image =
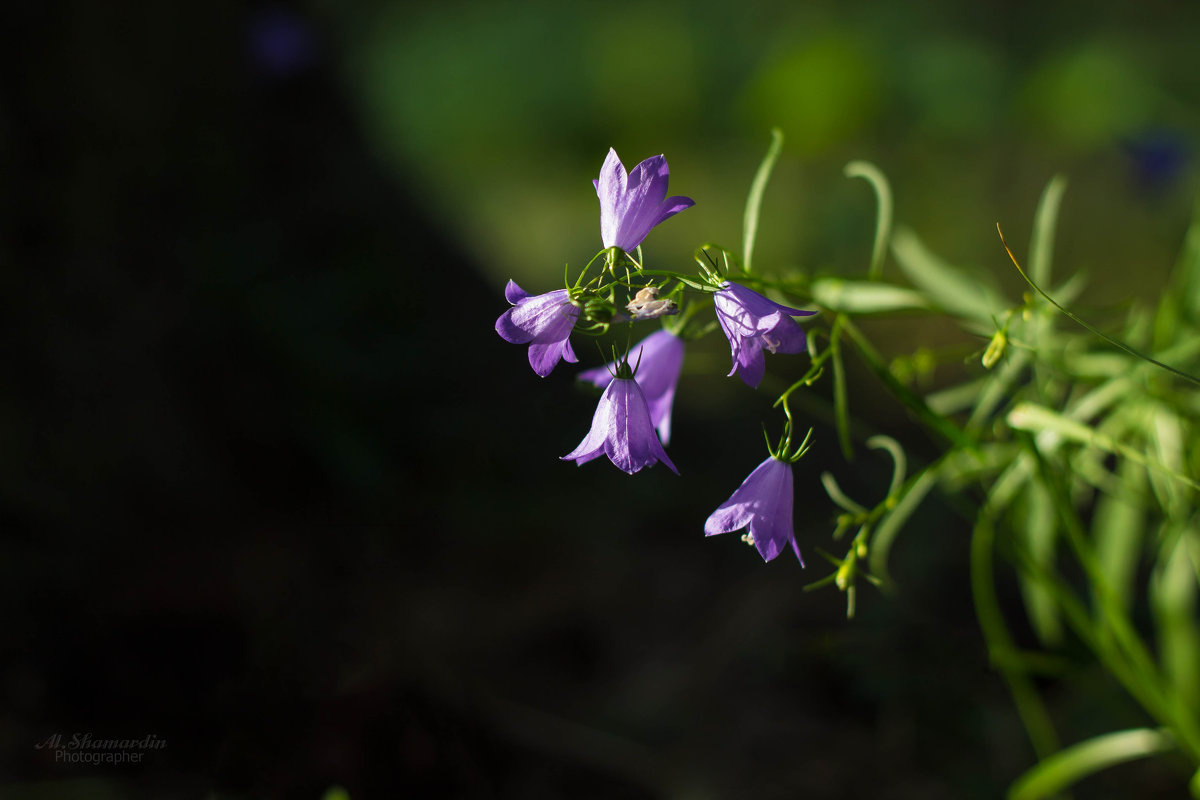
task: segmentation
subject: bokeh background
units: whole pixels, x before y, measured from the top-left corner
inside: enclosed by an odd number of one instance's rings
[[[1033,756],[976,629],[965,572],[970,496],[931,499],[893,548],[894,596],[862,591],[852,623],[837,590],[802,591],[827,572],[814,548],[830,546],[834,512],[817,478],[830,469],[850,494],[873,505],[891,471],[885,457],[862,450],[846,463],[828,426],[827,385],[806,397],[816,444],[797,470],[797,535],[810,563],[763,562],[734,536],[705,541],[702,522],[760,459],[770,393],[804,365],[780,356],[759,393],[724,377],[728,355],[719,336],[692,349],[680,388],[671,454],[683,477],[657,468],[631,478],[600,462],[580,469],[557,460],[584,435],[595,403],[564,366],[543,381],[492,330],[509,276],[534,292],[549,290],[600,248],[593,179],[610,145],[631,165],[660,151],[669,157],[672,190],[697,202],[647,239],[651,265],[684,270],[700,241],[740,246],[742,203],[774,125],[786,133],[785,152],[766,195],[756,259],[761,268],[856,276],[866,271],[875,207],[867,185],[841,176],[846,161],[867,158],[892,178],[898,219],[938,253],[1019,296],[1020,286],[993,234],[997,220],[1021,253],[1042,186],[1058,171],[1070,180],[1060,220],[1055,270],[1089,275],[1080,311],[1099,318],[1155,296],[1168,275],[1196,198],[1200,8],[1190,3],[718,2],[213,3],[14,3],[5,8],[0,40],[8,63],[0,104],[0,574],[0,794],[7,798],[310,798],[341,785],[354,797],[943,798],[999,796]],[[1103,674],[1081,667],[1044,688],[1067,742],[1144,720]],[[58,765],[34,745],[55,733],[166,740],[138,766]],[[863,430],[893,434],[920,465],[935,445],[853,368],[850,405]],[[1126,765],[1081,784],[1077,797],[1178,797],[1184,775],[1166,761]],[[961,334],[913,316],[875,326],[891,357],[934,345],[981,349]],[[1012,623],[1025,638],[1016,587],[1000,582]]]

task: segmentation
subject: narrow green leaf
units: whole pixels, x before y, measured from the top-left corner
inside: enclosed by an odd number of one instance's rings
[[[1200,323],[1200,200],[1194,208],[1192,221],[1185,235],[1183,245],[1173,271],[1171,289],[1163,294],[1164,301],[1177,299],[1183,305],[1175,314],[1176,318],[1181,314],[1193,323]],[[1169,342],[1177,330],[1173,326],[1174,319],[1163,320],[1166,328],[1163,332]]]
[[[1064,176],[1056,175],[1046,186],[1040,199],[1036,213],[1030,246],[1029,267],[1030,274],[1037,283],[1045,285],[1050,280],[1052,255],[1058,211],[1067,182]]]
[[[893,474],[887,495],[888,499],[893,499],[903,484],[906,476],[907,466],[907,460],[903,449],[896,440],[888,436],[880,434],[868,438],[866,443],[869,448],[887,450],[893,460]]]
[[[1184,523],[1164,536],[1165,543],[1151,585],[1151,595],[1160,645],[1160,656],[1166,676],[1180,705],[1194,713],[1200,708],[1200,629],[1196,610],[1197,582],[1195,571],[1188,551],[1187,538],[1197,536],[1197,532]]]
[[[854,457],[850,433],[848,403],[844,363],[842,357],[838,323],[836,321],[830,343],[833,365],[833,395],[836,425],[840,447],[845,458],[850,461]],[[839,315],[838,322],[844,319]]]
[[[783,133],[778,127],[772,130],[772,141],[764,158],[752,182],[744,213],[743,250],[744,269],[748,274],[752,268],[752,255],[755,244],[760,211],[763,195],[771,174],[780,154],[783,143]]]
[[[890,187],[885,175],[875,165],[865,161],[852,161],[845,166],[844,173],[848,178],[861,177],[868,181],[875,192],[877,200],[877,220],[871,260],[868,271],[868,277],[872,280],[878,279],[882,273],[882,267],[889,241],[892,218],[893,203]]]
[[[1021,589],[1032,626],[1042,644],[1052,648],[1062,642],[1062,627],[1053,593],[1041,582],[1039,575],[1054,569],[1057,538],[1056,513],[1049,494],[1043,485],[1035,480],[1026,484],[1023,506],[1018,514],[1024,523],[1013,526],[1018,538],[1026,549],[1031,562],[1038,567],[1038,572],[1020,571],[1019,576]]]
[[[845,280],[840,278],[821,278],[812,282],[810,289],[814,302],[835,311],[860,314],[883,313],[909,309],[926,309],[930,306],[921,294],[911,289],[878,282]]]
[[[1126,490],[1120,494],[1101,494],[1096,503],[1092,526],[1098,566],[1107,579],[1115,601],[1127,614],[1132,606],[1134,580],[1138,567],[1144,529],[1145,513],[1135,499],[1145,493],[1146,469],[1126,459],[1119,466],[1118,473]]]
[[[1175,742],[1166,731],[1141,728],[1102,735],[1074,745],[1044,759],[1023,775],[1012,786],[1008,794],[1008,800],[1036,800],[1052,796],[1089,775],[1112,766],[1136,759],[1168,752],[1175,749]]]
[[[1166,475],[1195,489],[1200,489],[1200,484],[1191,478],[1175,471],[1160,462],[1081,423],[1069,419],[1046,407],[1031,403],[1020,403],[1009,412],[1007,422],[1011,428],[1038,433],[1047,431],[1075,442],[1090,445],[1124,457]]]
[[[929,251],[915,234],[906,228],[897,228],[892,237],[892,250],[898,264],[905,275],[934,305],[950,313],[985,324],[989,329],[994,327],[991,319],[1001,316],[1008,304],[999,293],[978,278],[948,264]]]
[[[937,413],[945,415],[957,413],[973,406],[991,377],[989,373],[989,375],[940,390],[926,395],[925,400],[931,410]]]
[[[977,431],[987,424],[1001,404],[1007,401],[1011,395],[1011,389],[1033,358],[1028,351],[1018,350],[1005,360],[999,369],[991,372],[989,381],[978,395],[978,399],[966,424],[966,430],[973,432]]]
[[[826,471],[821,474],[820,478],[823,486],[832,501],[845,510],[853,514],[865,516],[868,510],[844,494],[832,473]]]
[[[871,539],[869,551],[869,570],[880,578],[886,588],[892,584],[887,568],[887,560],[890,549],[898,533],[932,488],[936,485],[938,469],[934,466],[926,468],[907,484],[907,490],[901,494],[894,509],[884,517],[876,529]]]
[[[1033,683],[1023,671],[1014,667],[1017,652],[1004,620],[995,591],[993,557],[995,533],[992,521],[986,509],[977,518],[971,541],[970,564],[971,583],[977,616],[987,645],[990,659],[1005,679],[1035,752],[1041,758],[1047,758],[1059,748],[1058,738],[1049,715]]]

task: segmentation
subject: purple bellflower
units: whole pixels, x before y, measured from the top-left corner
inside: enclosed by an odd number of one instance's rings
[[[634,251],[653,228],[670,217],[694,205],[693,199],[681,196],[667,197],[669,170],[665,156],[659,155],[644,160],[628,173],[614,150],[610,149],[601,169],[599,179],[593,181],[601,205],[601,227],[602,241],[605,248],[617,247],[626,252]]]
[[[749,528],[749,538],[765,561],[770,561],[780,554],[789,543],[803,567],[803,560],[795,540],[793,522],[793,479],[791,463],[771,455],[751,473],[729,499],[707,518],[704,533],[708,536]]]
[[[597,406],[590,431],[578,446],[561,460],[573,460],[580,465],[606,454],[614,465],[631,475],[662,460],[677,475],[678,470],[666,454],[655,432],[647,403],[640,385],[631,377],[616,377],[608,384]],[[628,372],[624,366],[619,375]]]
[[[764,349],[772,353],[799,353],[805,350],[805,333],[791,316],[807,316],[817,313],[783,306],[750,289],[735,283],[725,282],[720,290],[714,293],[714,302],[717,318],[731,346],[732,368],[729,375],[738,374],[747,385],[756,388],[765,374],[765,362]]]
[[[649,409],[651,421],[664,445],[669,444],[673,401],[684,358],[684,342],[676,335],[663,328],[648,336],[630,350],[629,360],[638,365],[635,380],[640,386]],[[591,383],[600,388],[607,388],[612,380],[617,364],[611,363],[606,366],[584,371],[577,378]]]
[[[507,310],[498,318],[495,327],[498,334],[507,341],[516,344],[529,344],[528,359],[534,371],[541,377],[549,375],[561,358],[573,364],[578,360],[568,340],[581,310],[571,303],[568,290],[562,289],[531,297],[511,279],[505,289],[506,299],[515,306]]]

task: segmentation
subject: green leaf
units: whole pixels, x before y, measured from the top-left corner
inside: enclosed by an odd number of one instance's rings
[[[1188,539],[1199,534],[1185,522],[1172,526],[1176,529],[1164,535],[1165,543],[1151,585],[1151,595],[1160,644],[1160,656],[1166,674],[1180,705],[1194,713],[1200,708],[1200,633],[1196,612],[1197,588],[1197,575],[1189,553]]]
[[[1031,403],[1020,403],[1009,412],[1007,422],[1011,428],[1038,433],[1047,432],[1078,443],[1094,446],[1111,453],[1117,454],[1172,478],[1195,489],[1200,489],[1200,483],[1189,477],[1180,473],[1136,450],[1083,424],[1067,418],[1046,407]]]
[[[902,527],[937,482],[938,470],[935,465],[924,470],[907,484],[907,490],[901,494],[893,510],[883,518],[871,539],[869,553],[869,570],[881,579],[885,587],[892,583],[887,569],[887,559],[891,546]]]
[[[1029,272],[1035,282],[1045,285],[1049,281],[1056,222],[1061,199],[1066,187],[1066,178],[1057,174],[1046,186],[1040,199],[1036,213],[1030,246],[1029,265]]]
[[[875,165],[865,161],[852,161],[845,166],[844,173],[847,177],[862,177],[870,183],[875,192],[877,200],[877,221],[871,260],[868,272],[869,279],[879,279],[889,240],[892,217],[892,197],[890,187],[885,175]]]
[[[1175,742],[1166,731],[1141,728],[1102,735],[1074,745],[1044,759],[1019,778],[1010,789],[1007,800],[1037,800],[1051,796],[1091,774],[1115,765],[1136,759],[1168,752],[1175,749]]]
[[[1171,305],[1164,316],[1156,325],[1161,331],[1161,341],[1156,336],[1156,342],[1161,346],[1172,340],[1177,332],[1177,321],[1180,315],[1194,323],[1200,323],[1200,202],[1197,202],[1192,221],[1185,235],[1184,243],[1173,270],[1170,289],[1163,293],[1163,306]]]
[[[927,309],[930,305],[921,294],[911,289],[878,282],[846,280],[839,278],[821,278],[812,282],[810,289],[814,302],[835,311],[859,314],[883,313],[909,309]]]
[[[1019,576],[1021,589],[1032,626],[1040,641],[1048,647],[1058,646],[1062,639],[1062,625],[1054,595],[1040,580],[1039,575],[1054,568],[1057,537],[1056,513],[1049,493],[1040,482],[1031,481],[1026,484],[1023,508],[1017,513],[1022,522],[1014,526],[1015,533],[1027,551],[1030,561],[1039,568],[1037,572],[1020,571]]]
[[[970,556],[970,577],[976,612],[986,643],[990,660],[1003,676],[1016,704],[1018,713],[1038,756],[1044,758],[1058,750],[1059,741],[1050,716],[1033,683],[1022,669],[1016,667],[1020,660],[1000,608],[996,593],[993,560],[995,534],[991,516],[986,507],[977,517],[971,541]]]
[[[782,132],[778,127],[771,131],[772,141],[764,158],[752,182],[744,213],[743,239],[744,269],[748,274],[752,268],[752,255],[755,243],[762,199],[768,181],[781,152],[784,137]]]
[[[1130,461],[1123,461],[1119,469],[1119,474],[1127,491],[1121,495],[1101,494],[1097,500],[1092,526],[1098,566],[1107,579],[1115,602],[1127,612],[1131,609],[1133,584],[1137,570],[1144,529],[1145,516],[1142,507],[1134,500],[1145,493],[1145,468]]]
[[[976,277],[950,265],[930,252],[913,232],[905,228],[898,228],[892,236],[892,250],[898,264],[909,280],[936,306],[950,313],[994,327],[992,319],[1001,315],[1008,305],[999,292]]]
[[[845,368],[842,356],[840,338],[840,323],[844,318],[840,314],[831,334],[830,348],[832,353],[833,369],[833,397],[835,409],[835,423],[842,452],[846,460],[853,460],[853,450],[851,442]]]

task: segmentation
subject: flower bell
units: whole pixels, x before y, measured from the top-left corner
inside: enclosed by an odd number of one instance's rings
[[[774,560],[789,544],[803,567],[803,560],[795,539],[793,521],[793,477],[791,463],[772,455],[759,465],[743,482],[736,491],[707,518],[705,525],[705,535],[710,536],[748,528],[747,540],[754,545],[765,561]]]
[[[669,444],[673,401],[684,358],[684,341],[664,328],[648,336],[632,348],[628,357],[638,365],[635,379],[641,388],[649,410],[651,420],[663,444]],[[611,363],[606,366],[584,371],[577,377],[600,388],[607,388],[614,379],[615,363]]]
[[[599,178],[593,181],[601,205],[601,227],[602,241],[605,248],[617,247],[626,252],[634,251],[654,227],[674,215],[694,205],[693,199],[681,196],[667,197],[669,169],[664,155],[654,156],[643,161],[627,174],[614,149],[610,149],[601,169]]]
[[[732,368],[729,375],[738,374],[747,385],[757,388],[765,372],[765,360],[764,349],[772,353],[799,353],[804,351],[806,341],[804,332],[791,317],[814,315],[815,311],[805,311],[781,305],[752,290],[735,283],[725,282],[713,296],[717,318],[731,346]]]
[[[662,460],[677,475],[678,470],[666,454],[655,432],[647,402],[637,381],[632,376],[627,365],[623,364],[604,392],[597,406],[590,431],[576,449],[561,458],[581,465],[606,454],[614,465],[631,475]]]
[[[498,334],[507,341],[518,344],[529,344],[528,359],[535,372],[542,377],[549,375],[561,358],[573,364],[578,361],[569,342],[569,337],[580,314],[580,308],[572,302],[567,288],[531,297],[511,279],[505,289],[506,299],[515,306],[507,310],[498,318],[495,327]]]

